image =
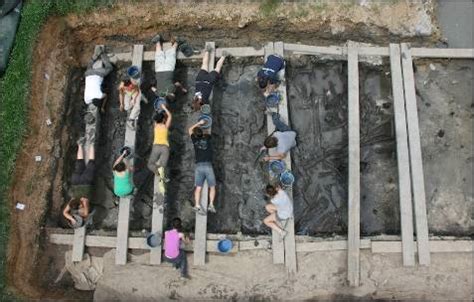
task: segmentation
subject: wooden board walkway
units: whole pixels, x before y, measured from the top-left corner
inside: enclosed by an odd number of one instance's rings
[[[285,229],[288,233],[284,240],[284,246],[285,264],[290,274],[296,273],[297,269],[296,249],[295,244],[294,217],[292,217],[287,221]],[[289,106],[287,96],[286,84],[285,71],[284,67],[279,73],[279,78],[281,82],[278,87],[278,91],[280,92],[281,100],[279,104],[279,113],[282,120],[287,122],[290,126],[290,121],[288,107]],[[274,42],[274,53],[284,58],[284,42]],[[284,159],[287,169],[291,170],[291,152],[289,151]],[[293,202],[292,186],[286,190],[289,196],[292,202]]]
[[[117,265],[124,265],[127,261],[129,226],[129,221],[131,201],[131,197],[120,198],[117,231],[116,254],[115,261]],[[132,56],[132,64],[138,67],[141,72],[142,68],[143,54],[144,45],[134,45]],[[136,131],[128,126],[126,124],[125,140],[124,145],[130,147],[133,153],[135,152]],[[133,166],[133,156],[130,157],[130,165]]]
[[[348,281],[351,286],[359,286],[360,274],[360,181],[360,129],[359,106],[359,81],[358,58],[358,51],[357,44],[349,41],[348,50],[348,120],[348,154],[349,156],[348,161],[349,165],[348,172],[349,173],[348,180]]]
[[[82,261],[85,249],[86,226],[82,226],[82,227],[74,229],[74,242],[72,252],[72,261],[77,262]],[[95,131],[95,138],[93,143],[91,144],[95,145],[95,141],[97,141],[99,135],[100,123],[100,116],[98,108],[93,104],[89,104],[87,107],[87,112],[93,116],[94,120],[94,124],[85,123],[85,131],[86,137],[88,132]],[[87,151],[90,146],[90,141],[86,141],[84,148],[84,158],[86,165],[89,160]],[[103,45],[96,45],[94,51],[98,51],[100,47],[103,47]]]
[[[411,182],[413,194],[416,234],[418,250],[418,258],[421,265],[430,265],[430,251],[428,235],[428,228],[425,191],[422,158],[420,136],[417,104],[413,66],[411,52],[408,44],[401,43],[401,52],[403,76],[403,83],[405,95],[406,119],[407,123],[411,173]]]
[[[194,265],[204,265],[206,261],[206,254],[207,226],[207,215],[202,215],[196,212],[195,219],[195,223],[194,258]],[[201,191],[201,197],[200,202],[201,208],[207,212],[208,204],[209,188],[206,180]],[[208,70],[210,71],[215,68],[215,60],[216,56],[215,43],[213,42],[206,42],[206,46],[210,45],[213,49],[209,56],[209,61]],[[212,92],[209,101],[212,102]]]
[[[399,197],[401,221],[401,232],[403,247],[403,264],[406,266],[412,266],[415,264],[414,253],[413,230],[413,221],[412,202],[409,161],[408,142],[406,123],[404,95],[403,82],[401,64],[401,56],[399,44],[390,44],[390,61],[392,81],[392,87],[396,134],[398,172],[399,184]]]
[[[165,197],[160,191],[159,188],[160,179],[155,174],[154,179],[154,195],[153,200],[152,219],[151,232],[162,238],[163,236],[164,205]],[[150,264],[155,265],[161,264],[162,249],[161,248],[162,245],[158,246],[158,247],[150,249]]]

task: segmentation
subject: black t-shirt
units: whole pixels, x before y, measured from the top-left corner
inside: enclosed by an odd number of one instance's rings
[[[195,91],[197,92],[201,92],[202,94],[203,103],[209,103],[209,99],[214,85],[217,81],[219,77],[219,74],[215,71],[208,72],[204,70],[201,69],[198,74],[196,78],[196,85],[195,83],[196,88]]]
[[[195,154],[195,161],[196,163],[207,162],[212,162],[212,151],[211,136],[209,135],[205,135],[201,138],[197,138],[194,134],[191,137],[194,146]]]

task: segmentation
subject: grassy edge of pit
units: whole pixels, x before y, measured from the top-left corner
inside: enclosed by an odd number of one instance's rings
[[[6,272],[7,260],[7,250],[10,227],[10,204],[7,194],[11,184],[16,158],[25,137],[28,120],[28,108],[31,85],[33,54],[38,34],[49,17],[55,15],[65,15],[71,13],[86,13],[94,8],[106,6],[110,7],[115,4],[118,0],[61,0],[41,1],[31,0],[24,3],[10,58],[4,74],[0,79],[0,159],[1,163],[0,170],[0,224],[0,301],[10,301],[16,299],[8,289]]]

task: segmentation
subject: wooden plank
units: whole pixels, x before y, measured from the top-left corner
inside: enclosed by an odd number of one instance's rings
[[[295,242],[294,219],[293,217],[287,221],[285,230],[288,232],[284,240],[285,256],[285,264],[290,274],[296,273],[297,269],[296,249]],[[286,88],[285,67],[279,73],[280,83],[278,87],[281,97],[281,101],[279,105],[279,111],[280,117],[290,125],[288,106],[287,92]],[[277,55],[284,57],[284,42],[274,42],[274,50]],[[286,164],[287,169],[291,170],[291,152],[288,152],[284,160]],[[287,189],[287,190],[291,200],[293,201],[292,188]]]
[[[151,232],[158,235],[163,237],[163,227],[164,205],[164,201],[165,197],[160,193],[159,188],[159,177],[155,176],[154,179],[154,195],[152,215],[152,221]],[[157,247],[150,250],[150,264],[155,265],[161,263],[162,249]]]
[[[280,235],[276,231],[272,230],[272,244],[273,264],[282,264],[285,262],[284,249],[284,243],[279,239]],[[265,62],[270,54],[274,54],[274,42],[269,42],[264,46]],[[275,129],[272,121],[271,116],[267,115],[267,133],[270,135]],[[268,153],[273,156],[274,150],[270,149]]]
[[[360,57],[361,56],[384,56],[388,57],[390,55],[389,52],[389,48],[387,47],[359,47],[358,52]]]
[[[117,265],[122,265],[126,264],[127,258],[128,246],[129,224],[130,206],[131,200],[129,196],[124,198],[120,198],[119,205],[119,209],[117,231],[116,256],[115,260]],[[138,67],[141,73],[142,68],[143,54],[144,45],[134,45],[132,55],[132,64]],[[133,152],[135,151],[136,131],[126,126],[125,139],[124,145],[129,146]],[[133,167],[134,161],[133,155],[129,160],[129,164]]]
[[[360,194],[360,131],[359,108],[359,82],[358,59],[358,52],[357,45],[350,41],[348,45],[348,140],[349,167],[348,194],[348,281],[351,286],[359,286],[360,272],[359,274],[360,264]]]
[[[84,225],[83,227],[77,228],[74,231],[74,236],[72,254],[72,261],[74,262],[78,262],[83,260],[83,258],[85,247],[86,228]]]
[[[411,169],[411,183],[412,187],[415,217],[416,234],[418,249],[418,258],[421,265],[430,265],[430,257],[428,231],[425,188],[424,181],[421,147],[418,114],[413,65],[411,54],[408,44],[403,43],[401,44],[403,79],[408,135],[410,161]]]
[[[335,46],[331,46],[327,47],[317,46],[305,45],[299,44],[285,43],[284,46],[284,50],[287,51],[292,52],[296,52],[300,54],[319,55],[337,55],[342,56],[344,51],[344,47]]]
[[[430,240],[429,243],[429,247],[432,253],[452,253],[465,252],[472,253],[474,243],[470,240]],[[371,251],[373,253],[402,253],[402,241],[373,241]],[[416,246],[414,251],[418,252]]]
[[[405,266],[412,266],[415,262],[414,255],[413,220],[411,190],[409,161],[408,142],[405,113],[405,107],[402,75],[400,49],[399,44],[390,44],[390,59],[392,82],[392,87],[396,134],[399,189],[399,197],[401,221],[401,231],[403,246],[403,262]]]
[[[234,57],[246,57],[263,56],[264,54],[264,48],[256,49],[252,47],[229,47],[227,48],[217,48],[216,51],[216,57],[221,57],[223,51],[227,51],[228,53]]]
[[[442,58],[456,58],[460,59],[464,58],[466,59],[470,59],[474,58],[474,49],[451,48],[451,49],[447,48],[443,49],[444,48],[411,48],[411,55],[414,57]]]
[[[348,240],[339,240],[335,241],[328,241],[312,242],[296,243],[296,252],[308,252],[323,251],[344,250],[348,250]],[[368,239],[361,239],[360,242],[360,248],[367,249],[371,249],[371,241]]]
[[[195,231],[194,264],[197,265],[204,265],[206,260],[207,232],[207,215],[201,215],[198,213],[196,213]],[[201,208],[207,212],[209,192],[209,188],[206,180],[202,189],[200,202]],[[209,61],[208,70],[211,71],[215,68],[215,42],[206,42],[206,47],[210,45],[213,49],[209,55]],[[208,101],[212,102],[213,93],[211,92],[210,100]]]

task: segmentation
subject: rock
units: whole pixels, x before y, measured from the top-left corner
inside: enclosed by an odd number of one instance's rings
[[[432,71],[435,71],[436,69],[435,65],[431,63],[429,66]]]
[[[242,18],[238,23],[238,28],[242,29],[246,27],[248,24],[250,20],[247,18]]]
[[[453,80],[451,83],[454,85],[458,84],[460,82],[456,80]]]

